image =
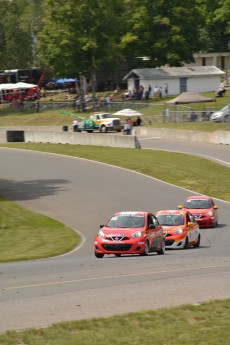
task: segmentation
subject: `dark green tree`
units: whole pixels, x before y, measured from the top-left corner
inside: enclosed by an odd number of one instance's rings
[[[1,38],[0,57],[0,69],[15,69],[32,67],[34,63],[33,32],[32,28],[36,12],[36,21],[40,13],[33,8],[38,2],[38,0],[11,0],[13,1],[3,0],[0,7],[0,34]]]
[[[38,42],[39,54],[44,64],[56,71],[59,75],[78,76],[80,73],[87,76],[91,76],[103,67],[114,66],[119,58],[120,54],[118,45],[122,30],[123,23],[122,18],[124,11],[124,4],[123,0],[102,0],[98,1],[90,0],[67,0],[63,2],[62,0],[43,0],[43,10],[44,14],[42,22],[43,26],[41,30],[38,34]]]
[[[179,66],[182,61],[188,62],[192,60],[192,55],[195,51],[200,50],[199,30],[203,25],[203,16],[200,8],[195,0],[188,0],[184,1],[176,0],[141,0],[126,0],[127,5],[127,31],[122,40],[122,46],[130,56],[149,56],[151,60],[149,63],[152,67],[167,64],[174,66]]]
[[[201,8],[206,20],[205,25],[201,31],[201,36],[203,43],[202,50],[206,52],[221,52],[230,50],[230,0],[221,1],[219,0],[202,0],[201,3]]]

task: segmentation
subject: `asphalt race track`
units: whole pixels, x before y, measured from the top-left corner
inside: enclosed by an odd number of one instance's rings
[[[113,212],[121,210],[145,210],[156,211],[162,208],[176,208],[185,197],[194,193],[136,173],[102,164],[80,159],[31,151],[0,148],[0,194],[29,209],[59,220],[82,234],[82,245],[71,253],[58,257],[34,261],[0,264],[0,332],[13,329],[23,329],[31,327],[41,327],[62,321],[114,315],[128,312],[167,307],[188,303],[196,304],[213,299],[230,298],[230,203],[218,200],[220,225],[215,229],[201,229],[201,248],[173,251],[168,250],[163,257],[153,253],[146,257],[134,256],[106,256],[102,259],[95,259],[93,251],[93,243],[100,224],[104,223]],[[154,138],[140,138],[142,147],[193,153],[219,160],[221,164],[230,165],[230,150],[228,146],[200,144]]]

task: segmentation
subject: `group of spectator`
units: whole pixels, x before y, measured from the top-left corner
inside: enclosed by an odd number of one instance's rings
[[[140,126],[142,122],[141,118],[139,116],[135,119],[137,120],[133,120],[131,117],[127,117],[125,121],[124,128],[124,134],[131,134],[132,128],[134,126]]]
[[[152,96],[161,99],[163,94],[163,90],[162,86],[158,86],[156,85],[152,90],[152,86],[150,85],[149,85],[147,90],[145,90],[143,85],[140,85],[139,89],[137,90],[132,90],[134,91],[129,90],[122,95],[122,98],[123,100],[128,99],[133,99],[137,100],[148,99]],[[164,90],[165,96],[168,96],[168,83],[165,83]]]

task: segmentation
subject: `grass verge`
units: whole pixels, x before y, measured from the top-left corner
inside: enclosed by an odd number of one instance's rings
[[[0,335],[0,345],[14,345],[18,344],[29,345],[72,345],[76,344],[83,345],[140,345],[138,344],[151,345],[155,344],[164,345],[168,344],[173,345],[230,345],[230,299],[221,301],[215,301],[198,305],[186,305],[179,307],[154,311],[145,311],[138,313],[133,313],[107,318],[96,318],[87,320],[59,323],[47,328],[41,329],[35,329],[19,332],[10,332]]]
[[[77,233],[58,222],[50,218],[29,211],[9,201],[2,197],[0,197],[1,208],[0,229],[0,262],[22,261],[23,260],[37,259],[59,255],[67,252],[75,248],[80,241],[80,237]]]

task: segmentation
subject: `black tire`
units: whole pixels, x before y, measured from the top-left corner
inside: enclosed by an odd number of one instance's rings
[[[122,255],[120,254],[115,254],[116,257],[120,257]]]
[[[97,258],[103,258],[104,256],[104,254],[102,254],[95,252],[96,259]]]
[[[102,133],[106,133],[107,131],[107,129],[105,125],[102,125],[100,129],[101,134]]]
[[[160,255],[164,255],[165,253],[165,241],[163,241],[161,246],[160,250],[157,251],[157,254]]]
[[[144,250],[140,255],[144,256],[148,256],[149,252],[149,243],[147,240],[144,245]]]
[[[188,242],[188,237],[186,237],[185,246],[184,244],[184,249],[187,249],[188,248],[189,240]]]
[[[200,247],[200,243],[201,237],[199,233],[198,239],[196,243],[196,244],[193,245],[194,248],[199,248]]]
[[[117,132],[121,132],[121,130],[117,130]]]
[[[88,133],[93,133],[93,130],[87,130]]]

